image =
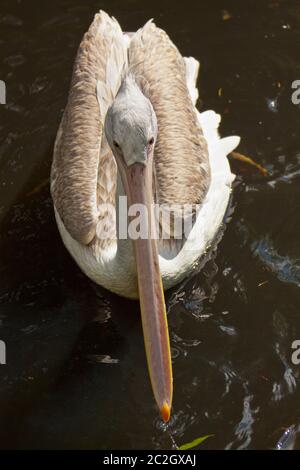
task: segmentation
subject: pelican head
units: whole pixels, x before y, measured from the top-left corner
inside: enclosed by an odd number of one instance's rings
[[[108,110],[105,122],[105,133],[116,160],[129,206],[136,204],[143,205],[142,222],[146,224],[148,237],[133,239],[136,264],[138,284],[144,339],[150,377],[155,398],[164,420],[168,422],[172,403],[172,373],[169,338],[163,290],[159,266],[158,250],[155,235],[155,228],[153,208],[153,188],[152,184],[154,147],[157,136],[157,122],[155,113],[150,101],[142,92],[133,77],[127,76],[123,80],[116,98]]]
[[[128,167],[136,163],[146,164],[149,156],[153,151],[157,135],[157,122],[155,113],[152,105],[150,101],[143,93],[132,76],[128,75],[123,80],[118,93],[114,101],[108,110],[105,122],[105,131],[107,139],[118,162],[121,156],[123,161]]]

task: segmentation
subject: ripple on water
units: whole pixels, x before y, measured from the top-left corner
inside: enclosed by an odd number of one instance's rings
[[[254,243],[253,246],[254,253],[261,261],[280,281],[294,284],[300,287],[300,259],[295,260],[286,255],[279,254],[274,246],[272,241],[266,235],[266,237]]]

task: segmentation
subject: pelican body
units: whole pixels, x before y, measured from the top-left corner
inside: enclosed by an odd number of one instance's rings
[[[57,224],[64,244],[83,272],[96,283],[121,296],[140,299],[142,322],[149,373],[155,398],[164,420],[168,421],[172,404],[172,371],[168,329],[163,291],[177,284],[192,272],[197,262],[209,249],[223,220],[228,205],[233,177],[226,157],[239,143],[239,137],[235,136],[220,139],[218,132],[220,117],[212,111],[199,113],[195,106],[198,96],[196,85],[199,63],[193,58],[184,58],[165,32],[150,21],[135,33],[124,33],[115,19],[100,10],[80,44],[75,61],[68,100],[56,138],[51,175],[51,190]],[[155,222],[153,202],[166,207],[197,206],[189,233],[178,239],[170,228],[168,239],[159,237],[161,226]],[[143,221],[153,230],[150,237],[121,237],[120,216],[125,214],[120,201],[126,195],[129,209],[138,204],[148,209]],[[133,219],[129,210],[125,217],[129,222]]]

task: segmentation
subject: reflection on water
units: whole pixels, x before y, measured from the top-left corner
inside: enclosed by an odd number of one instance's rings
[[[300,259],[292,259],[288,256],[282,256],[278,254],[272,245],[272,241],[264,239],[257,243],[254,251],[260,259],[264,264],[266,268],[273,272],[275,276],[277,276],[280,281],[284,282],[293,283],[300,288]]]
[[[0,107],[0,254],[0,337],[7,345],[7,366],[0,366],[0,420],[1,448],[175,448],[202,435],[213,434],[201,447],[234,449],[265,448],[300,448],[299,367],[291,363],[291,343],[300,337],[299,295],[300,271],[299,223],[300,168],[299,127],[300,109],[291,103],[291,83],[300,77],[298,46],[300,30],[300,8],[297,1],[270,0],[251,2],[251,11],[241,2],[185,2],[185,8],[163,0],[148,3],[135,0],[103,0],[100,5],[118,18],[127,30],[134,30],[152,16],[168,32],[184,54],[201,59],[200,97],[202,109],[213,108],[223,115],[222,133],[242,135],[241,152],[251,156],[269,171],[267,177],[233,166],[239,175],[232,201],[233,213],[217,250],[202,271],[166,295],[171,335],[175,390],[173,416],[167,427],[159,420],[151,393],[145,362],[138,304],[115,296],[94,285],[82,275],[64,249],[56,229],[47,182],[54,139],[65,103],[76,47],[99,5],[98,1],[54,0],[41,8],[38,1],[2,0],[0,8],[0,78],[7,84],[7,104]]]

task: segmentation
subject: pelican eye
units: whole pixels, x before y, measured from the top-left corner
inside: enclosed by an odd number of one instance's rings
[[[153,145],[154,141],[154,137],[151,137],[148,142],[149,145]]]
[[[120,147],[120,145],[115,141],[113,141],[114,146],[119,149]]]

